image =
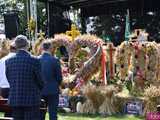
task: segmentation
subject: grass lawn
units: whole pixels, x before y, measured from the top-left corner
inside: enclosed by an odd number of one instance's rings
[[[80,115],[75,113],[75,114],[68,113],[62,114],[61,112],[58,116],[58,120],[141,120],[145,119],[142,117],[130,115],[126,115],[122,116],[118,115],[105,117],[102,117],[98,115]],[[46,120],[49,120],[48,115],[46,116]]]
[[[74,113],[61,113],[59,114],[58,115],[58,120],[144,120],[144,118],[142,117],[130,115],[126,115],[122,116],[118,115],[105,117],[102,117],[98,115],[82,115]],[[49,120],[48,114],[47,113],[46,118],[45,120]],[[0,116],[3,116],[3,113],[0,113]]]

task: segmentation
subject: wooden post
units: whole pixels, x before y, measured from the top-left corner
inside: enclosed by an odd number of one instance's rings
[[[114,48],[112,43],[110,43],[109,46],[109,55],[110,67],[109,65],[110,69],[110,79],[113,79],[114,75],[114,64],[113,57],[115,49],[116,48]]]

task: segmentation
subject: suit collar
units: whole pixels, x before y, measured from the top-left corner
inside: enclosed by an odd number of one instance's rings
[[[17,55],[24,55],[29,56],[30,54],[28,51],[24,50],[18,50],[17,53]]]
[[[51,53],[49,52],[43,52],[42,56],[51,56]]]

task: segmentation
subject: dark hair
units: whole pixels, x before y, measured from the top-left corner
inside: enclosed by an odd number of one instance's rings
[[[52,43],[50,41],[46,41],[42,43],[42,49],[45,50],[50,50],[48,49],[52,48]]]

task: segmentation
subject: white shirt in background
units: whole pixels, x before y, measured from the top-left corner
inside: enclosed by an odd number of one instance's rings
[[[13,52],[10,53],[6,56],[0,59],[0,88],[9,88],[10,86],[7,79],[6,74],[6,70],[5,61],[15,55],[15,53],[11,53]]]

